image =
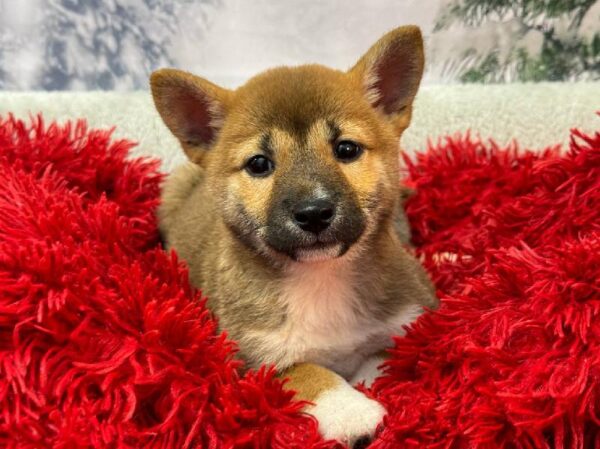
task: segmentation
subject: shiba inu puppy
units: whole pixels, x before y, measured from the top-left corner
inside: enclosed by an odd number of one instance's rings
[[[424,60],[422,37],[418,28],[406,25],[384,35],[347,73],[316,65],[275,68],[261,73],[236,90],[227,90],[194,75],[173,69],[161,69],[150,76],[154,102],[167,127],[174,133],[191,162],[172,174],[165,184],[159,214],[161,232],[169,249],[174,247],[189,266],[192,284],[202,289],[222,328],[239,343],[240,355],[250,368],[273,363],[300,399],[312,402],[305,410],[317,418],[322,436],[359,446],[368,441],[385,415],[384,407],[351,387],[356,382],[376,378],[383,350],[391,345],[393,339],[426,308],[438,305],[433,288],[420,263],[405,250],[406,223],[401,204],[402,193],[399,184],[399,138],[410,122],[412,105],[422,75]]]

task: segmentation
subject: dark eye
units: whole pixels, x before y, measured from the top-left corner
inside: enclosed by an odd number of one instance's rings
[[[251,175],[257,177],[262,177],[267,176],[273,171],[274,167],[274,163],[268,158],[262,155],[255,155],[248,160],[245,166],[246,171]]]
[[[339,160],[343,162],[351,162],[355,160],[362,154],[363,150],[357,143],[350,141],[340,141],[335,145],[334,150],[335,157]]]

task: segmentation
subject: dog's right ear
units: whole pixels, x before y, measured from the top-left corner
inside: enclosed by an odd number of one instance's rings
[[[231,91],[220,87],[206,80],[186,72],[174,69],[161,69],[152,73],[150,80],[151,90],[155,105],[165,124],[180,142],[184,151],[191,161],[200,164],[206,151],[213,145],[223,124]]]

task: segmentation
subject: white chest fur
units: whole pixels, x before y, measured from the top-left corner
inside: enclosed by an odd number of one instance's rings
[[[291,268],[284,281],[280,299],[287,309],[287,321],[278,331],[252,336],[259,339],[261,350],[267,363],[273,363],[282,368],[300,362],[313,362],[329,368],[346,377],[351,376],[365,359],[374,352],[384,348],[391,343],[391,336],[403,333],[402,325],[411,323],[421,311],[420,307],[410,306],[402,309],[400,313],[384,321],[376,321],[363,311],[364,305],[356,293],[355,282],[360,281],[350,266],[338,260],[322,262],[298,264]]]

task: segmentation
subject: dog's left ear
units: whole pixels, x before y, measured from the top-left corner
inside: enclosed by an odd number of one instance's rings
[[[420,29],[416,26],[411,25],[397,28],[389,32],[376,42],[348,73],[352,77],[361,84],[365,95],[374,108],[378,109],[390,119],[399,132],[407,127],[410,121],[413,101],[417,92],[423,72],[424,64],[424,56],[423,41]]]

